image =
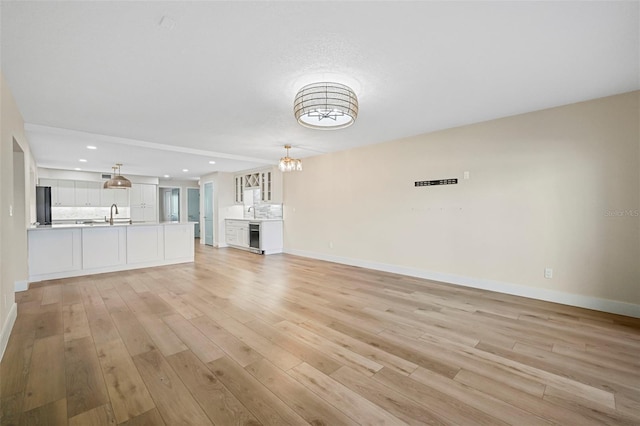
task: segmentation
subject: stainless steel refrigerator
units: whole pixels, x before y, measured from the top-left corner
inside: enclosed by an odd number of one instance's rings
[[[51,218],[51,187],[41,186],[36,186],[36,204],[37,222],[41,225],[50,225],[52,221]]]

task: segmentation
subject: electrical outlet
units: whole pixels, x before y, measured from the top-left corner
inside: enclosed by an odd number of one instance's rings
[[[464,171],[464,173],[463,177],[466,181],[467,180],[470,178],[470,174],[469,171]]]
[[[329,242],[329,244],[328,244],[330,249],[333,249],[333,242]]]
[[[11,204],[9,207],[9,216],[13,216],[13,207]]]
[[[553,278],[553,269],[551,268],[545,268],[544,272],[544,276],[546,279],[550,279]]]

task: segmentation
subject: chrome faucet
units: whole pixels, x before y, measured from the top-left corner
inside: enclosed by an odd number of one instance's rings
[[[117,215],[119,214],[117,205],[115,203],[111,205],[110,210],[110,218],[109,222],[111,226],[112,225],[114,224],[113,217],[113,209],[115,206],[115,214]]]

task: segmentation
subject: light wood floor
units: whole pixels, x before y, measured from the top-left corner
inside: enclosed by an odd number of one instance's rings
[[[563,425],[640,424],[640,320],[286,255],[260,256],[236,250],[196,246],[196,263],[46,282],[18,295],[18,316],[0,369],[1,424],[99,425],[104,424],[149,425],[311,424],[316,425],[369,424],[471,424],[500,425],[558,424]]]

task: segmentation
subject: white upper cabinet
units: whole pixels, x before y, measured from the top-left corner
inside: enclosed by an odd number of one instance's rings
[[[75,184],[75,205],[81,207],[97,207],[101,206],[101,191],[102,183],[98,182],[76,181]]]
[[[281,172],[275,168],[260,172],[260,193],[261,201],[266,203],[281,204],[282,202],[282,172]]]
[[[58,207],[67,206],[71,207],[76,205],[75,194],[75,182],[68,180],[46,179],[39,179],[40,186],[47,186],[51,187],[51,203],[52,207]]]
[[[235,177],[235,203],[238,204],[243,204],[244,200],[243,198],[244,190],[244,176],[240,175]]]
[[[125,207],[129,205],[129,195],[130,189],[126,188],[111,189],[107,189],[101,188],[101,204],[108,207],[114,204],[120,207]]]
[[[282,173],[276,168],[270,168],[235,176],[235,186],[234,191],[236,204],[244,204],[243,194],[245,189],[258,189],[260,194],[260,200],[265,203],[282,203]]]
[[[132,184],[130,195],[131,217],[132,220],[138,222],[157,222],[157,186],[149,184]]]

